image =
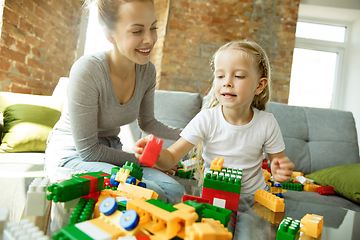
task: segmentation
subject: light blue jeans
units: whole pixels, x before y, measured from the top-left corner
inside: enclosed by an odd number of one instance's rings
[[[61,167],[79,170],[85,170],[91,172],[102,171],[110,174],[113,167],[122,167],[103,162],[89,162],[83,161],[77,152],[74,145],[72,136],[70,132],[54,129],[49,135],[47,142],[47,147],[45,153],[45,161],[44,165],[46,170],[56,167]],[[172,178],[164,173],[155,169],[147,167],[143,167],[143,175],[144,181],[147,185],[148,188],[153,190],[160,195],[157,197],[163,201],[167,201],[170,203],[175,203],[176,199],[180,199],[185,192],[185,188]],[[110,138],[99,138],[99,143],[115,149],[122,150],[122,144],[118,137],[112,137]]]

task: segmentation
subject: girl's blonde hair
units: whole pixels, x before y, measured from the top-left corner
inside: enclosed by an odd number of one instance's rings
[[[269,60],[263,48],[259,46],[256,42],[245,40],[236,41],[230,42],[220,47],[215,53],[212,57],[210,61],[210,65],[214,73],[215,69],[214,62],[216,57],[219,53],[228,49],[231,49],[245,52],[247,57],[256,65],[260,78],[267,78],[268,83],[264,90],[258,95],[254,95],[254,97],[251,106],[260,110],[265,110],[266,106],[270,100],[271,76],[271,72]],[[206,101],[203,107],[203,109],[211,108],[217,106],[219,102],[215,95],[215,76],[213,73],[212,79],[213,83],[211,89],[206,97]]]
[[[251,106],[260,110],[265,110],[267,105],[270,100],[271,88],[271,72],[269,60],[263,48],[255,42],[247,40],[240,40],[227,43],[219,48],[212,57],[210,61],[210,65],[213,71],[212,82],[212,86],[209,92],[206,97],[206,100],[202,108],[202,109],[206,109],[214,107],[220,104],[215,95],[215,73],[214,75],[215,68],[214,63],[215,59],[220,52],[230,49],[241,51],[243,51],[250,61],[253,61],[257,68],[260,78],[267,78],[268,82],[267,86],[264,89],[259,95],[254,95],[253,100]],[[202,140],[191,152],[191,155],[195,155],[197,158],[197,160],[202,160],[202,155],[203,149]],[[199,185],[202,184],[202,177],[199,180]]]
[[[154,0],[85,0],[83,4],[87,7],[94,5],[98,8],[98,17],[100,25],[107,28],[109,30],[115,30],[116,24],[120,19],[121,18],[119,10],[121,4],[128,3],[126,2],[140,1],[144,2],[149,1],[153,3],[154,5]]]

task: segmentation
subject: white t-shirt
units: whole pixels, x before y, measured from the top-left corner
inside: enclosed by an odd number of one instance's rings
[[[229,123],[224,118],[221,105],[210,109],[203,110],[196,115],[185,128],[180,135],[189,142],[196,145],[202,140],[204,148],[202,157],[205,161],[205,173],[208,171],[212,161],[215,157],[224,158],[224,166],[229,167],[239,168],[243,169],[243,175],[241,189],[241,193],[255,193],[257,189],[265,189],[265,184],[264,177],[262,172],[263,150],[268,153],[273,154],[278,153],[284,150],[285,146],[279,126],[276,120],[272,114],[253,108],[254,114],[252,120],[247,124],[243,126],[236,126]]]

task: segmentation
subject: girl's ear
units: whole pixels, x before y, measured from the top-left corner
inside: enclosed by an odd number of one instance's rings
[[[257,89],[255,90],[255,94],[257,95],[261,94],[263,90],[264,90],[268,83],[268,79],[264,77],[265,78],[261,78],[259,81],[259,83]]]

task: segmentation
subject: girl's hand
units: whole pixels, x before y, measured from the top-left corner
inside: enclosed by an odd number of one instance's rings
[[[273,176],[274,180],[281,183],[282,182],[290,181],[294,166],[294,165],[290,160],[288,157],[284,156],[285,157],[276,157],[272,159],[271,164],[271,169]]]
[[[149,135],[145,137],[140,139],[134,144],[133,148],[134,154],[135,152],[135,157],[139,159],[141,158],[143,152],[146,145],[149,141],[152,136],[153,135]]]

